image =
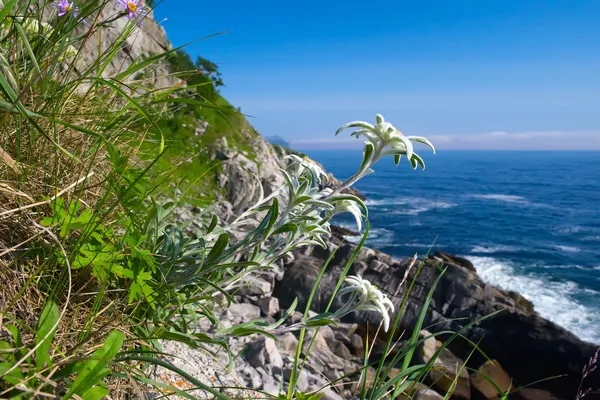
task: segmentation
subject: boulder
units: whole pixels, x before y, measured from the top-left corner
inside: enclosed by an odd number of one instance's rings
[[[296,385],[297,390],[301,392],[306,392],[309,388],[310,383],[309,382],[309,376],[308,372],[303,368],[302,370],[297,378]],[[283,369],[283,376],[286,382],[290,381],[293,369],[289,368]]]
[[[344,398],[339,394],[332,389],[330,387],[319,392],[319,394],[322,394],[322,400],[344,400]]]
[[[273,317],[280,311],[279,304],[279,300],[274,297],[266,297],[259,299],[258,303],[261,310],[264,315],[269,317]]]
[[[287,332],[278,338],[279,346],[281,353],[288,355],[294,355],[296,351],[298,344],[298,340],[294,334],[290,332]]]
[[[336,346],[335,347],[334,354],[343,359],[344,360],[350,360],[354,358],[353,354],[350,351],[342,342],[338,342]]]
[[[310,340],[315,333],[314,331],[308,331],[307,340],[305,340],[303,347],[303,354],[309,354],[310,363],[322,373],[324,369],[336,369],[340,370],[344,368],[345,364],[344,360],[333,353],[332,349],[329,347],[329,343],[334,344],[334,335],[329,327],[323,327],[316,333],[316,337],[309,351]]]
[[[234,324],[237,324],[260,318],[260,308],[252,304],[244,303],[236,303],[230,305],[227,311],[228,317]]]
[[[467,259],[462,257],[456,256],[440,251],[436,251],[432,256],[440,259],[444,262],[454,264],[464,268],[470,271],[475,272],[476,270],[472,262]]]
[[[246,356],[246,360],[254,367],[263,367],[268,371],[270,370],[276,373],[283,367],[283,360],[277,348],[276,342],[270,338],[260,337],[248,345]]]
[[[351,346],[354,350],[354,354],[359,358],[365,357],[364,356],[365,352],[363,340],[361,336],[357,334],[353,334],[351,337]]]
[[[499,397],[504,393],[507,393],[512,387],[511,377],[506,373],[497,360],[488,360],[475,372],[470,375],[471,386],[478,391],[485,399],[493,399]],[[488,381],[485,377],[491,379],[501,391],[502,393],[498,393],[498,391],[494,385]]]
[[[418,390],[413,398],[415,400],[443,400],[444,398],[445,397],[441,395],[435,391],[431,389],[420,389],[422,390]]]
[[[428,337],[423,343],[420,349],[421,362],[427,363],[434,359],[432,366],[433,367],[429,372],[428,377],[432,382],[433,386],[438,389],[443,393],[451,391],[454,397],[468,400],[471,396],[471,391],[469,377],[464,361],[455,356],[451,351],[446,348],[442,348],[442,343],[438,341],[433,337]],[[430,335],[427,331],[426,336]]]

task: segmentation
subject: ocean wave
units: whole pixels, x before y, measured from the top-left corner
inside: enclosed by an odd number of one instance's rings
[[[561,225],[553,228],[553,231],[558,234],[569,235],[579,233],[588,234],[588,236],[583,237],[582,240],[591,240],[593,241],[600,240],[600,235],[594,235],[600,231],[598,228],[591,227],[578,225]]]
[[[577,253],[581,251],[581,249],[577,247],[573,246],[559,245],[552,245],[552,247],[556,249],[564,252]]]
[[[581,240],[586,241],[600,241],[600,235],[596,235],[598,236],[586,236],[582,238],[581,239]]]
[[[391,230],[383,228],[376,228],[371,230],[370,229],[368,240],[368,245],[379,246],[384,246],[392,244],[394,241],[395,232]]]
[[[597,324],[600,319],[600,311],[586,306],[577,299],[580,294],[590,298],[590,289],[582,289],[576,283],[568,281],[552,281],[545,277],[532,274],[524,275],[519,274],[510,264],[490,257],[467,256],[473,263],[478,273],[484,281],[504,289],[518,292],[533,303],[536,311],[542,316],[568,329],[582,339],[596,343],[600,343],[600,335]],[[600,301],[600,293],[592,290],[595,303]]]
[[[504,202],[515,203],[530,203],[525,197],[516,195],[498,194],[475,194],[470,196],[478,199],[495,200]]]
[[[515,246],[502,245],[498,245],[480,244],[482,245],[477,245],[473,247],[470,251],[472,253],[477,253],[492,254],[502,252],[515,252],[522,251],[522,248]]]
[[[449,209],[457,206],[457,204],[443,201],[439,201],[419,198],[401,197],[396,198],[391,198],[376,200],[367,200],[366,205],[383,212],[387,212],[393,215],[416,215],[436,209]],[[396,206],[393,208],[389,207],[391,206]]]

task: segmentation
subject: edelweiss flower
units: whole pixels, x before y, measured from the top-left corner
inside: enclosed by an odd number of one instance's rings
[[[364,279],[357,275],[349,276],[344,281],[350,285],[340,291],[339,294],[350,293],[358,294],[358,304],[352,309],[356,311],[360,310],[375,311],[381,313],[383,320],[383,327],[386,332],[389,330],[390,316],[390,312],[394,312],[394,306],[391,300],[375,286],[371,284],[368,280]]]
[[[116,0],[118,6],[119,6],[126,10],[128,19],[134,19],[138,18],[142,16],[142,11],[144,7],[142,0]]]
[[[79,8],[74,6],[74,2],[72,1],[65,0],[61,0],[55,5],[58,9],[58,15],[59,17],[68,14],[72,13],[73,18],[74,17],[78,17],[77,16],[79,12]]]
[[[302,158],[293,154],[284,157],[293,160],[292,162],[296,167],[296,174],[298,177],[302,176],[305,171],[310,171],[315,177],[318,183],[328,180],[328,176],[320,166],[316,162],[312,160],[307,157]]]
[[[382,115],[376,114],[376,125],[361,121],[355,121],[345,124],[337,130],[336,135],[348,128],[356,128],[358,129],[350,134],[358,138],[361,134],[368,139],[367,146],[372,145],[373,149],[370,162],[373,163],[379,159],[388,155],[394,155],[397,165],[402,155],[406,155],[415,170],[418,166],[425,167],[424,163],[421,157],[414,152],[413,142],[421,143],[427,145],[435,154],[435,149],[431,142],[424,137],[414,136],[405,136],[397,129],[393,125],[386,121]]]

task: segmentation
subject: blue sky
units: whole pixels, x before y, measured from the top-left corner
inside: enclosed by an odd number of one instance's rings
[[[299,148],[361,146],[347,138],[333,138],[333,133],[341,124],[354,119],[372,120],[379,112],[405,133],[431,137],[441,148],[548,149],[600,149],[600,1],[569,0],[565,1],[497,0],[448,1],[336,0],[327,1],[165,0],[156,9],[156,18],[161,22],[175,46],[219,32],[228,33],[192,44],[187,51],[194,56],[198,54],[219,64],[226,86],[221,93],[250,117],[252,124],[264,135],[279,135]]]

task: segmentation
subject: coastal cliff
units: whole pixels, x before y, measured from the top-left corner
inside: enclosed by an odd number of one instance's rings
[[[411,267],[411,259],[397,260],[374,249],[362,248],[349,273],[361,275],[374,283],[392,298],[398,310],[411,282],[415,282],[410,292],[400,322],[404,336],[408,336],[434,282],[445,269],[427,309],[424,325],[430,332],[459,331],[473,343],[477,343],[485,354],[498,362],[498,369],[510,377],[510,388],[519,387],[554,376],[562,377],[539,383],[514,395],[524,399],[549,398],[575,398],[581,377],[581,370],[596,351],[594,344],[584,342],[563,328],[538,316],[532,303],[517,293],[505,291],[485,283],[477,274],[470,261],[442,253],[423,259],[423,268]],[[291,150],[268,142],[246,122],[234,135],[238,136],[233,145],[231,137],[224,136],[212,141],[208,147],[211,159],[221,161],[212,178],[217,188],[215,201],[217,213],[222,222],[230,221],[253,204],[258,198],[260,190],[267,195],[281,188],[284,181],[281,171],[287,164],[285,157]],[[251,278],[252,286],[237,296],[239,307],[225,312],[223,319],[240,323],[253,317],[275,318],[298,297],[300,310],[305,303],[317,273],[337,246],[341,245],[317,293],[317,302],[313,304],[314,311],[321,311],[328,300],[343,266],[353,251],[354,244],[342,243],[341,229],[336,231],[326,249],[309,247],[298,250],[275,270]],[[366,312],[353,315],[331,334],[336,340],[322,344],[323,359],[312,362],[308,366],[329,378],[339,377],[353,365],[357,366],[370,330],[380,322],[376,313]],[[274,364],[263,368],[252,362],[252,356],[238,360],[237,370],[240,381],[249,387],[267,390],[276,387],[281,376],[280,367],[288,368],[295,338],[286,333],[273,353],[282,352],[284,358],[273,356]],[[162,28],[151,19],[144,25],[135,42],[119,62],[126,67],[128,60],[152,53],[152,47],[171,48]],[[454,340],[447,348],[460,360],[467,360],[466,365],[474,371],[486,362],[467,340]],[[462,398],[482,398],[481,384],[471,382],[470,389],[463,389]],[[194,222],[193,207],[179,207],[177,218],[184,222]],[[232,347],[239,349],[253,342],[259,354],[263,351],[264,341],[254,342],[239,339]],[[195,128],[197,137],[201,139],[209,127],[208,123],[199,119]],[[309,380],[314,387],[322,378],[311,376]],[[351,390],[344,390],[339,395],[352,396]],[[165,71],[155,70],[159,81]],[[469,374],[465,371],[465,385],[469,383]],[[331,176],[332,187],[339,183]],[[465,329],[472,321],[482,321]],[[242,141],[244,150],[237,144]]]
[[[227,395],[238,396],[230,387],[249,388],[277,396],[290,380],[298,347],[309,359],[296,384],[302,393],[322,391],[323,399],[335,400],[359,398],[362,387],[357,372],[367,360],[374,363],[382,358],[384,333],[372,343],[382,316],[368,310],[350,314],[334,324],[307,331],[313,347],[311,352],[306,341],[299,344],[298,331],[289,327],[300,321],[320,271],[327,266],[312,303],[311,315],[325,311],[343,269],[349,264],[349,273],[369,280],[391,299],[398,322],[392,353],[408,352],[407,341],[413,331],[424,340],[416,348],[413,363],[432,364],[425,378],[401,394],[399,398],[440,399],[445,396],[457,399],[498,399],[498,389],[516,399],[574,399],[579,392],[583,368],[596,353],[596,345],[585,342],[563,328],[539,316],[531,302],[519,294],[493,287],[482,280],[469,260],[440,252],[423,259],[396,259],[377,250],[364,247],[353,257],[357,247],[346,239],[350,231],[335,226],[324,247],[306,246],[296,249],[278,261],[250,273],[241,268],[246,285],[217,289],[208,299],[215,304],[217,316],[197,318],[198,308],[189,309],[193,319],[201,319],[198,337],[169,331],[172,314],[158,324],[164,352],[159,353],[186,373]],[[174,76],[193,64],[188,54],[174,52],[127,77],[118,93],[123,99],[138,88],[180,87],[150,104],[159,110],[144,135],[157,136],[138,146],[157,156],[147,158],[143,150],[130,158],[145,171],[130,183],[118,146],[110,146],[106,157],[127,184],[115,203],[140,200],[139,205],[175,204],[170,220],[206,248],[203,239],[207,216],[216,215],[210,232],[218,225],[226,226],[263,197],[276,193],[285,201],[283,170],[288,167],[290,155],[305,156],[280,144],[269,143],[244,117],[242,113],[222,97],[208,72],[198,68],[193,78],[208,81],[210,102],[197,100],[205,93],[186,91],[190,82]],[[42,210],[31,219],[51,213],[76,217],[80,226],[93,226],[86,252],[73,251],[79,295],[102,310],[102,295],[108,274],[126,287],[113,288],[125,310],[145,303],[149,312],[160,301],[155,294],[165,286],[156,266],[163,254],[152,253],[158,247],[168,250],[168,240],[143,247],[148,231],[115,241],[112,236],[133,230],[136,211],[122,215],[116,224],[93,219],[91,211],[81,211],[81,205],[65,207],[63,198],[53,210]],[[163,28],[147,13],[143,22],[101,69],[94,61],[115,42],[127,25],[124,9],[110,2],[97,18],[108,22],[92,34],[90,20],[75,29],[83,40],[81,53],[74,63],[73,74],[92,69],[111,79],[135,63],[173,49]],[[270,336],[231,334],[221,344],[232,353],[211,356],[172,338],[201,338],[260,318],[272,323],[285,316],[284,324]],[[44,291],[31,294],[37,300],[20,310],[34,327]],[[212,243],[209,258],[224,236],[233,243],[245,237],[247,227],[235,227]],[[121,336],[120,309],[112,309],[97,323],[115,324],[116,336]],[[156,367],[147,373],[156,381],[171,385],[178,377]],[[52,232],[59,220],[48,216],[43,228],[36,221],[31,226],[55,239]],[[66,221],[60,235],[64,239],[80,239],[78,230]],[[99,254],[108,253],[106,264],[96,271],[96,257],[87,257],[96,247]],[[170,173],[153,181],[153,165],[163,166]],[[7,254],[28,241],[13,239],[5,245]],[[63,271],[73,272],[64,248],[56,264],[67,263]],[[180,286],[172,285],[173,308],[179,306]],[[60,187],[72,188],[87,179],[78,176]],[[54,22],[56,10],[48,5],[43,19]],[[188,95],[198,101],[187,108],[177,101]],[[156,292],[147,283],[153,272],[159,277]],[[367,386],[377,372],[369,366],[364,374]],[[341,184],[332,174],[323,186],[336,187]],[[51,202],[34,203],[31,207],[16,206],[5,215]],[[117,264],[130,252],[137,257],[132,263]],[[234,363],[234,371],[228,371],[213,360]],[[144,275],[136,268],[144,261],[149,268]],[[403,372],[391,365],[389,379]],[[194,296],[184,305],[195,304],[197,286],[193,286]],[[289,315],[285,312],[297,301],[297,310]],[[50,252],[33,260],[54,259]],[[119,116],[120,111],[108,108],[106,114]],[[146,313],[134,325],[146,325]],[[174,253],[184,240],[172,242]],[[198,261],[198,252],[193,253],[186,260]],[[147,187],[135,186],[144,176]],[[37,281],[22,274],[23,283]],[[5,346],[21,346],[16,338]],[[364,198],[357,190],[347,190],[355,196]],[[134,108],[143,116],[144,111],[138,103]],[[22,175],[13,165],[11,175]],[[341,303],[333,302],[333,311],[341,307]],[[184,262],[173,262],[173,271]],[[496,386],[480,377],[489,376]],[[116,123],[111,120],[106,129],[112,129]],[[46,354],[37,352],[41,363]],[[84,286],[102,283],[102,288]],[[139,134],[131,122],[132,134]],[[101,186],[100,180],[89,187]],[[189,328],[183,319],[183,331]]]

